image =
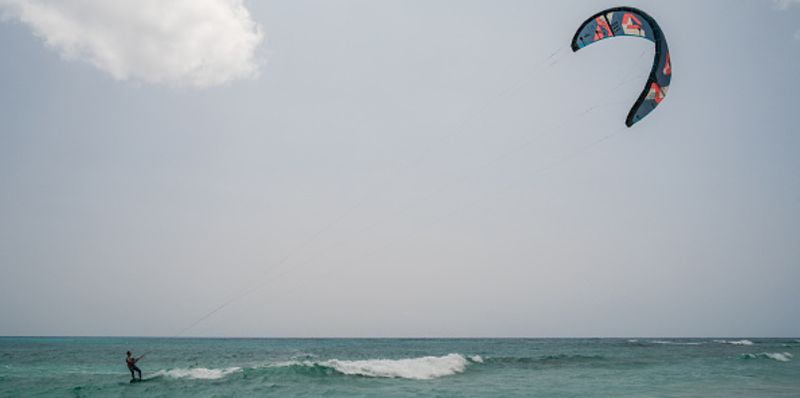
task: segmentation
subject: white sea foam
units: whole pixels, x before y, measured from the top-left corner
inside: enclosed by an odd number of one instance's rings
[[[736,345],[750,346],[754,344],[753,342],[749,340],[744,339],[742,340],[734,341],[730,341],[726,342],[729,344]]]
[[[162,376],[179,379],[179,378],[194,379],[219,379],[235,372],[241,371],[241,367],[231,367],[227,368],[218,369],[198,368],[179,368],[167,370],[162,370],[156,373],[157,376]]]
[[[320,366],[333,369],[341,374],[385,378],[397,378],[421,380],[433,379],[464,372],[470,361],[479,363],[484,360],[479,356],[472,356],[469,361],[464,355],[454,353],[440,357],[430,356],[401,359],[339,360],[335,359],[323,361],[289,361],[270,364],[269,367],[305,366],[311,367]]]
[[[358,375],[374,377],[400,378],[421,380],[438,378],[463,372],[468,364],[467,358],[459,354],[451,354],[441,357],[428,356],[424,357],[393,360],[385,359],[352,361],[332,360],[321,363],[347,375]]]
[[[744,358],[749,359],[754,359],[765,358],[774,360],[780,362],[788,362],[792,360],[793,356],[792,354],[787,352],[777,353],[771,353],[763,352],[761,353],[751,354],[747,354],[743,355]]]
[[[699,342],[691,342],[677,341],[657,340],[651,340],[650,342],[655,344],[676,345],[700,345],[703,343]]]
[[[754,344],[752,341],[745,339],[741,340],[732,341],[722,340],[713,340],[714,342],[724,344],[738,345],[745,346],[750,346]]]

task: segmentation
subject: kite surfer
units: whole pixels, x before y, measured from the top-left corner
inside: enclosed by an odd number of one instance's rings
[[[143,355],[138,358],[133,357],[131,352],[127,350],[126,364],[130,372],[132,377],[131,382],[135,381],[136,379],[134,375],[134,371],[138,373],[138,380],[142,380],[141,370],[136,366],[137,362],[145,356]]]

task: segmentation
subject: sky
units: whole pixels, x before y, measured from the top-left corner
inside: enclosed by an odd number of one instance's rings
[[[627,38],[608,40],[573,53],[568,45],[580,23],[597,11],[622,4],[604,1],[290,0],[286,1],[196,0],[192,1],[0,0],[0,335],[344,337],[467,337],[800,336],[800,119],[796,94],[800,88],[800,1],[630,1],[657,19],[669,43],[674,74],[668,97],[652,114],[628,130],[623,121],[650,72],[653,43]]]

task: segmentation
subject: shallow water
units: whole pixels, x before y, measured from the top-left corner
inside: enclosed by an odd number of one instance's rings
[[[800,397],[800,339],[655,339],[651,338],[631,339],[202,339],[116,338],[44,338],[0,337],[0,396],[108,397],[119,396],[187,397],[253,396],[400,397],[426,396],[445,397],[644,397],[728,397],[733,396]],[[139,362],[146,382],[132,384],[123,360],[127,349],[147,356]]]

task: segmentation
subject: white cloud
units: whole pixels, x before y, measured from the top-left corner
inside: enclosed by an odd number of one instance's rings
[[[261,27],[252,20],[248,11],[240,0],[0,0],[4,16],[15,18],[27,25],[50,47],[56,50],[66,59],[86,61],[120,80],[131,80],[170,86],[206,87],[223,84],[234,80],[254,77],[260,72],[255,51],[264,38]]]
[[[773,0],[773,3],[776,9],[785,10],[791,7],[796,5],[800,5],[800,0]]]

